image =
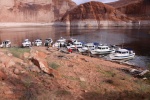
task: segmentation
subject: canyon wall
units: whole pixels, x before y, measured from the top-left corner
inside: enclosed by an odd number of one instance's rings
[[[150,0],[131,0],[133,1],[129,0],[119,0],[119,1],[111,3],[108,4],[114,7],[118,10],[122,12],[123,13],[127,14],[128,16],[133,17],[136,19],[138,19],[149,20],[150,18]]]
[[[91,1],[92,2],[88,2],[80,5],[69,11],[64,15],[60,21],[61,21],[63,26],[63,22],[64,24],[65,22],[67,26],[107,26],[111,25],[110,26],[114,25],[118,26],[117,25],[121,26],[119,25],[124,25],[124,21],[125,23],[131,20],[130,18],[129,18],[124,14],[117,10],[113,7],[102,3],[101,2]]]
[[[71,9],[76,6],[76,4],[70,0],[0,0],[0,22],[32,22],[49,23],[57,20],[61,18],[65,12]]]

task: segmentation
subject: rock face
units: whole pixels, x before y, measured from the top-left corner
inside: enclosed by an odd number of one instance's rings
[[[113,23],[110,21],[128,21],[129,19],[126,15],[117,10],[113,7],[102,3],[101,2],[91,1],[92,2],[85,3],[80,5],[76,7],[70,11],[69,11],[62,17],[61,21],[71,25],[71,26],[75,26],[77,25],[77,26],[80,24],[80,26],[100,26],[107,25]],[[79,23],[78,25],[76,23],[78,22]],[[77,21],[81,21],[79,22]]]
[[[41,71],[42,71],[48,74],[53,76],[54,77],[58,77],[59,76],[57,72],[58,71],[56,71],[48,66],[48,64],[45,58],[48,56],[45,54],[46,53],[36,51],[32,51],[31,60],[33,63],[35,65],[41,69]]]
[[[54,21],[58,19],[68,10],[69,10],[75,6],[76,6],[76,4],[70,0],[0,0],[0,22],[50,22]]]
[[[133,1],[129,0],[121,0],[116,2],[110,3],[108,4],[114,7],[118,10],[122,12],[123,13],[127,14],[129,16],[133,17],[137,17],[138,18],[139,17],[141,19],[150,19],[150,9],[149,11],[150,7],[150,1],[148,0],[131,0]]]

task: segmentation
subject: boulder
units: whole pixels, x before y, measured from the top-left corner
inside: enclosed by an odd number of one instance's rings
[[[0,80],[4,80],[8,77],[7,76],[4,72],[0,71]]]
[[[80,78],[79,77],[80,81],[85,82],[86,81],[85,78],[81,77]]]
[[[16,68],[15,68],[13,72],[15,72],[13,73],[17,75],[20,74],[20,70]]]
[[[40,72],[40,71],[39,67],[38,67],[34,65],[32,66],[30,66],[29,69],[30,71],[35,72]]]
[[[9,89],[6,89],[4,92],[4,94],[8,95],[12,95],[13,93],[13,91]]]
[[[145,70],[143,71],[138,75],[143,76],[149,72],[149,70]]]
[[[24,59],[25,58],[29,58],[30,54],[26,52],[23,54]]]
[[[7,63],[6,61],[6,67],[11,67],[15,65],[15,63],[12,59]]]
[[[42,71],[50,75],[54,76],[58,76],[58,73],[53,69],[49,67],[47,61],[44,59],[36,58],[34,57],[30,60],[32,61],[34,65],[38,66]]]
[[[10,57],[12,57],[14,55],[10,53],[6,54]]]

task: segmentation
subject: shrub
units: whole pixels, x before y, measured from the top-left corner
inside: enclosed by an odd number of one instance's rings
[[[54,68],[52,69],[56,69],[60,67],[61,66],[54,62],[51,63],[49,63],[49,67]]]
[[[59,96],[67,95],[71,95],[71,92],[66,90],[58,90],[57,92],[56,90],[56,95]]]

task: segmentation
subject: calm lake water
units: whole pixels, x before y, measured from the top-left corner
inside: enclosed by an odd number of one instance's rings
[[[80,41],[89,42],[98,42],[102,43],[109,44],[119,45],[125,48],[130,48],[134,50],[136,54],[136,55],[135,59],[128,61],[131,63],[136,65],[140,67],[145,67],[149,65],[150,63],[150,28],[148,27],[124,27],[105,27],[92,29],[82,28],[71,28],[71,29],[63,27],[23,27],[19,28],[0,28],[0,42],[1,42],[8,39],[9,40],[11,40],[13,46],[21,46],[22,41],[27,38],[33,41],[38,38],[42,39],[44,43],[44,41],[45,39],[50,37],[51,38],[55,41],[61,37],[68,38],[68,39],[72,37],[72,38],[76,38]]]

